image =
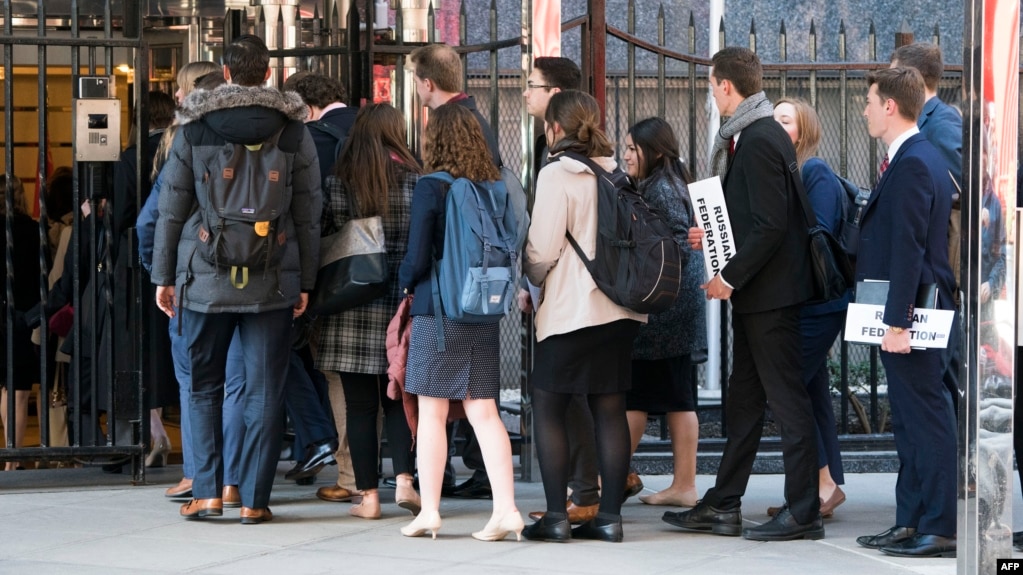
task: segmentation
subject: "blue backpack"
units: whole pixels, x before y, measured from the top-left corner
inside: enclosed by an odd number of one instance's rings
[[[444,245],[441,257],[435,261],[432,272],[433,301],[438,335],[438,351],[445,351],[442,316],[458,322],[473,323],[496,323],[505,315],[513,297],[516,283],[518,253],[525,237],[516,237],[523,214],[516,213],[518,203],[511,198],[503,181],[474,182],[464,178],[453,178],[448,172],[437,172],[423,177],[438,179],[450,185],[446,197]]]

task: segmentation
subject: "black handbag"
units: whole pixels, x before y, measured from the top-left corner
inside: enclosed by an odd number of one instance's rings
[[[321,238],[320,245],[320,264],[315,289],[310,298],[310,313],[317,315],[333,315],[368,303],[386,294],[389,288],[389,270],[382,217],[378,216],[348,220],[340,231]]]
[[[840,242],[836,239],[823,227],[819,225],[808,199],[798,173],[798,165],[794,161],[789,165],[790,178],[794,185],[803,210],[808,230],[811,264],[814,282],[814,302],[825,302],[840,298],[853,286],[854,270],[847,255]]]

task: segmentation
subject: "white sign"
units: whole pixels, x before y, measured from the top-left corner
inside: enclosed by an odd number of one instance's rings
[[[914,312],[914,323],[909,330],[912,347],[917,349],[928,348],[946,348],[955,312],[951,310],[916,308]],[[883,321],[884,305],[849,303],[845,328],[845,341],[879,346],[888,327]]]
[[[711,178],[689,184],[689,190],[693,205],[696,221],[694,225],[703,229],[705,234],[703,240],[703,253],[707,278],[714,278],[735,254],[735,246],[720,179],[717,175]]]

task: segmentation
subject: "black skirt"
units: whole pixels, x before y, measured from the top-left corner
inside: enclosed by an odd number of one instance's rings
[[[536,388],[546,391],[571,394],[601,394],[627,392],[631,386],[631,358],[634,340],[639,328],[640,322],[625,319],[602,325],[588,327],[564,334],[554,335],[536,343],[532,376],[532,383]]]
[[[683,356],[654,360],[633,360],[632,365],[632,378],[633,386],[626,398],[627,410],[646,412],[650,414],[661,414],[671,412],[696,411],[695,388],[691,357],[687,354]]]

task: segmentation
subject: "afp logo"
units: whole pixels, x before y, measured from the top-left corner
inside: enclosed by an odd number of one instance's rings
[[[997,573],[1023,573],[1023,560],[1019,559],[1002,559],[1000,557],[997,561]]]

